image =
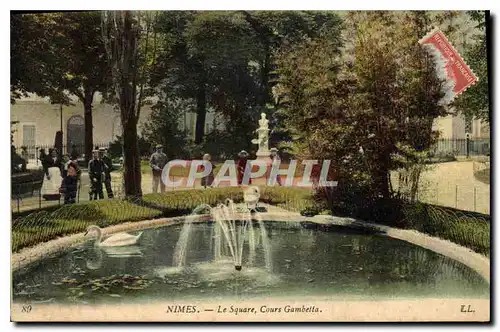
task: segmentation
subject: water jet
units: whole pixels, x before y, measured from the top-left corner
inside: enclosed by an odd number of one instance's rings
[[[233,200],[228,199],[214,207],[204,204],[194,209],[191,215],[187,218],[176,246],[174,254],[174,260],[173,265],[179,267],[186,266],[186,256],[189,251],[192,224],[196,222],[199,217],[197,212],[204,211],[211,215],[214,225],[211,231],[210,240],[210,248],[214,262],[228,261],[232,261],[236,271],[241,271],[242,267],[245,242],[248,243],[248,259],[244,262],[250,266],[254,264],[256,252],[256,247],[258,242],[262,242],[265,258],[265,266],[268,271],[270,268],[270,249],[267,232],[258,211],[255,208],[258,202],[260,196],[258,187],[252,186],[245,191],[244,199],[244,203],[240,204],[236,204]]]

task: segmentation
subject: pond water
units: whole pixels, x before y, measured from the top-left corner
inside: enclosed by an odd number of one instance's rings
[[[319,296],[337,299],[447,298],[489,298],[489,284],[477,273],[463,264],[423,248],[378,234],[363,234],[347,229],[326,231],[305,227],[300,223],[265,222],[266,232],[260,232],[255,225],[256,233],[266,235],[267,239],[256,237],[252,256],[247,241],[243,247],[242,270],[236,272],[233,261],[227,256],[214,262],[213,223],[193,224],[183,266],[174,266],[174,252],[182,229],[180,225],[145,230],[139,243],[133,246],[109,248],[94,247],[91,240],[57,256],[39,261],[36,265],[17,271],[13,275],[13,298],[15,302],[32,303],[98,303],[187,300],[192,299],[234,299]]]

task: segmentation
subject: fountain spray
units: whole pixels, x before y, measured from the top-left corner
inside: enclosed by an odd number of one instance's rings
[[[187,247],[189,242],[189,235],[192,223],[198,218],[197,213],[206,210],[210,213],[215,223],[214,228],[214,236],[210,238],[211,244],[214,254],[214,259],[218,261],[229,255],[232,259],[236,271],[242,271],[242,260],[244,244],[248,234],[249,254],[248,264],[252,265],[254,260],[256,247],[256,241],[252,218],[255,217],[259,224],[265,253],[266,268],[270,268],[269,249],[269,245],[266,231],[261,218],[255,210],[260,194],[257,187],[250,187],[245,193],[244,197],[245,203],[239,206],[239,212],[236,205],[231,199],[226,199],[224,204],[219,204],[213,208],[205,204],[198,206],[186,220],[174,253],[174,265],[181,267],[186,264]],[[242,221],[237,226],[237,220]]]

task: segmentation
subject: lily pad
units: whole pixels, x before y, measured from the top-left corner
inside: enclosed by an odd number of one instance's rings
[[[37,284],[33,285],[27,285],[26,288],[36,288],[41,286],[41,284]]]
[[[124,288],[129,289],[135,290],[139,290],[144,289],[144,287],[134,286],[129,286],[125,285]]]

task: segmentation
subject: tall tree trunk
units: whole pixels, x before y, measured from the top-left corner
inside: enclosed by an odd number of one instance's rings
[[[140,156],[138,143],[137,120],[129,118],[121,122],[125,123],[123,130],[123,138],[124,160],[124,169],[123,173],[124,179],[124,189],[126,197],[133,198],[142,197],[141,178]]]
[[[140,114],[140,110],[142,99],[142,86],[140,82],[144,73],[144,67],[141,72],[138,65],[139,55],[140,21],[140,17],[129,11],[114,11],[110,12],[103,12],[103,37],[108,57],[112,70],[113,83],[115,95],[120,108],[123,131],[124,170],[123,174],[125,196],[130,199],[142,198],[140,158],[137,125]],[[137,98],[137,89],[140,84],[139,95]]]
[[[376,166],[372,168],[372,176],[375,187],[375,192],[382,196],[384,198],[390,198],[389,179],[389,165],[390,155],[379,154],[377,160],[374,160]]]
[[[265,40],[265,53],[265,58],[262,65],[261,70],[261,95],[259,98],[259,106],[265,106],[269,101],[270,93],[269,84],[270,62],[270,47],[267,40]]]
[[[93,145],[93,126],[92,109],[92,105],[94,92],[87,89],[86,88],[84,98],[84,112],[85,138],[84,143],[85,149],[84,149],[86,163],[87,165],[92,157]]]
[[[270,62],[271,46],[271,39],[273,34],[269,27],[265,23],[261,22],[255,17],[251,15],[248,11],[242,11],[245,20],[249,23],[252,28],[257,34],[264,49],[265,57],[264,61],[261,64],[260,74],[261,78],[261,87],[260,96],[258,96],[258,106],[265,106],[269,99],[270,94],[269,85]]]
[[[200,144],[203,140],[205,130],[206,114],[206,89],[203,81],[199,86],[197,96],[197,115],[196,119],[195,140],[195,144]]]

